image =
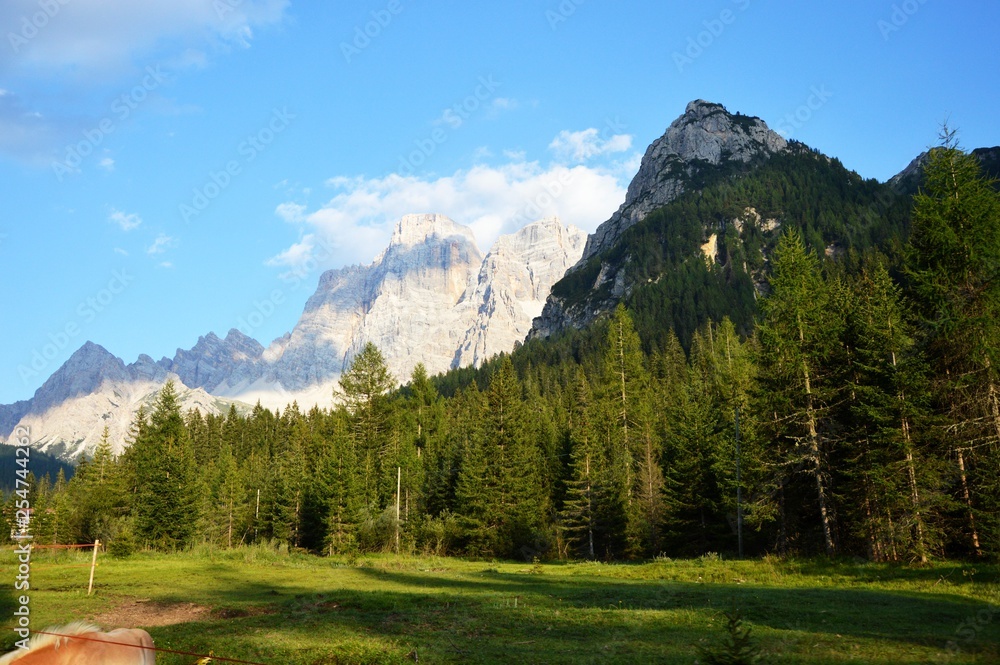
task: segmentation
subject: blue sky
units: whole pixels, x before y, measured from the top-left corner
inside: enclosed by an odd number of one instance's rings
[[[26,398],[88,338],[131,363],[142,352],[157,358],[194,345],[199,335],[241,327],[265,344],[292,328],[323,269],[370,261],[387,242],[393,222],[405,212],[439,212],[472,226],[485,250],[497,234],[549,213],[591,231],[620,204],[643,151],[693,99],[703,98],[762,119],[870,177],[888,179],[935,140],[939,123],[949,117],[967,148],[1000,143],[997,127],[1000,5],[969,0],[803,2],[751,0],[697,2],[566,0],[461,2],[270,0],[4,0],[0,13],[0,253],[5,269],[0,294],[5,320],[0,339],[0,404]]]

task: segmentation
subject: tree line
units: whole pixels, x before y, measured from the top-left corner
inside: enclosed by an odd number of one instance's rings
[[[740,524],[748,553],[855,555],[878,561],[922,562],[941,557],[997,557],[1000,547],[1000,201],[993,181],[950,138],[929,156],[922,190],[914,199],[910,237],[896,260],[868,251],[852,272],[810,249],[811,243],[789,224],[769,258],[770,280],[751,334],[744,334],[728,319],[702,324],[684,347],[671,329],[658,330],[655,345],[639,338],[632,315],[623,305],[591,328],[586,343],[535,342],[477,368],[433,378],[419,365],[406,386],[397,390],[380,351],[370,344],[353,360],[330,407],[301,411],[295,403],[278,413],[257,406],[245,416],[232,409],[224,416],[181,413],[173,385],[167,384],[150,412],[139,412],[124,453],[115,459],[107,436],[71,480],[41,478],[32,491],[36,542],[111,542],[170,550],[205,542],[224,547],[267,541],[329,555],[367,551],[414,551],[487,557],[621,559],[736,552]]]

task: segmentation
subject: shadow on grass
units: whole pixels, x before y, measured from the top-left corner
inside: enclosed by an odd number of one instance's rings
[[[0,654],[6,653],[14,648],[16,642],[19,638],[12,630],[15,620],[14,613],[19,607],[17,600],[18,595],[13,588],[13,583],[6,583],[0,586],[0,617],[3,617],[3,625],[6,627],[9,623],[12,628],[0,631]]]
[[[945,644],[959,624],[970,616],[992,608],[987,603],[944,593],[914,593],[863,589],[790,588],[742,584],[705,584],[655,580],[625,581],[590,578],[576,580],[546,579],[545,575],[500,574],[466,575],[466,579],[440,578],[431,576],[363,568],[358,571],[383,585],[428,589],[443,588],[501,596],[517,593],[529,598],[547,598],[550,606],[562,605],[581,609],[682,610],[724,610],[736,607],[743,608],[750,623],[779,629],[802,623],[811,631],[859,638],[910,642],[924,646]]]
[[[897,655],[920,647],[942,654],[964,621],[992,608],[985,603],[948,594],[837,588],[789,588],[743,584],[705,584],[657,580],[623,580],[590,576],[549,578],[544,574],[450,572],[442,575],[364,567],[342,570],[360,579],[360,588],[344,588],[326,571],[317,576],[303,570],[304,579],[278,583],[256,582],[229,566],[208,566],[224,589],[206,590],[204,597],[217,609],[212,620],[152,630],[158,644],[270,663],[371,663],[408,662],[416,653],[424,662],[513,663],[694,663],[696,644],[715,643],[722,633],[718,612],[739,607],[752,625],[769,663],[875,662],[926,662],[927,653],[905,661]],[[966,658],[947,662],[986,662],[997,653],[997,632],[994,628],[963,647]],[[863,648],[866,655],[856,660],[832,658],[841,643],[845,650]],[[160,596],[159,600],[183,602],[190,598]],[[316,586],[305,592],[303,584],[312,576]],[[822,649],[812,649],[812,642],[823,642]]]
[[[965,586],[974,584],[1000,584],[1000,566],[983,562],[962,561],[937,563],[931,566],[910,566],[895,564],[877,564],[860,561],[855,563],[850,561],[818,557],[813,559],[794,559],[781,562],[781,568],[786,574],[791,573],[816,578],[825,577],[841,579],[850,579],[863,583],[883,581],[922,582],[934,585],[945,583],[954,586]]]

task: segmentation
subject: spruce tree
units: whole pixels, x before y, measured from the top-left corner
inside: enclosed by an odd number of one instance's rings
[[[358,459],[363,477],[364,502],[371,511],[379,512],[382,502],[389,500],[384,487],[379,487],[384,476],[383,470],[392,464],[384,464],[391,441],[389,404],[386,395],[395,385],[382,354],[370,341],[355,358],[339,380],[340,390],[337,395],[345,404],[351,416],[352,429],[357,445]]]
[[[80,538],[87,542],[92,542],[96,539],[107,542],[116,535],[120,527],[119,523],[126,510],[122,469],[112,454],[109,429],[106,425],[91,459],[81,461],[69,488],[79,515],[77,526]]]
[[[665,471],[666,533],[670,552],[696,556],[717,548],[719,531],[724,522],[720,516],[721,497],[716,476],[715,460],[723,438],[729,433],[724,430],[725,416],[721,402],[715,398],[712,380],[713,365],[712,350],[707,338],[710,327],[695,333],[692,346],[692,365],[687,370],[685,383],[678,387],[678,399],[667,416],[672,422],[666,445]]]
[[[231,448],[228,444],[224,444],[214,464],[215,475],[211,495],[215,501],[212,508],[214,529],[217,535],[217,542],[228,548],[243,542],[249,520],[246,490],[241,472]]]
[[[868,540],[870,553],[876,559],[897,559],[907,556],[924,563],[939,539],[935,517],[940,507],[941,472],[927,432],[930,422],[928,384],[924,359],[916,346],[901,289],[892,280],[883,261],[865,268],[852,289],[853,306],[847,318],[845,345],[851,352],[847,422],[851,463],[843,471],[853,480],[846,492],[864,500],[851,502],[858,513],[854,520],[859,532]]]
[[[660,440],[654,433],[651,405],[650,376],[645,366],[645,358],[630,313],[619,303],[609,322],[603,357],[602,406],[607,448],[620,498],[627,516],[626,530],[629,549],[636,554],[649,552],[656,547],[656,533],[650,522],[662,515],[661,497],[657,488],[662,484],[660,464]]]
[[[836,552],[834,515],[829,484],[828,454],[833,438],[827,428],[829,409],[836,400],[839,386],[832,374],[839,365],[835,359],[841,322],[833,308],[831,290],[821,275],[819,262],[815,254],[807,250],[800,234],[795,230],[784,233],[780,239],[772,260],[771,294],[761,302],[762,320],[758,329],[761,347],[761,381],[768,412],[772,417],[777,469],[790,469],[801,465],[811,477],[817,502],[819,522],[825,553],[832,554]],[[790,480],[787,476],[778,482],[783,486]]]
[[[499,519],[497,500],[499,489],[496,480],[496,473],[490,471],[489,466],[497,463],[496,457],[491,457],[487,449],[485,420],[487,411],[485,395],[478,390],[474,382],[455,398],[455,425],[450,428],[455,455],[451,458],[457,463],[458,471],[455,480],[455,512],[466,535],[468,553],[475,555],[496,555],[500,548],[498,531]]]
[[[956,496],[965,506],[966,546],[977,555],[985,550],[1000,551],[1000,524],[995,515],[1000,507],[1000,482],[996,470],[1000,465],[1000,198],[994,182],[983,176],[977,158],[962,151],[953,133],[945,126],[941,136],[941,146],[928,153],[922,190],[915,198],[911,236],[907,254],[907,276],[921,321],[920,339],[934,370],[935,398],[949,425],[943,431],[953,456],[957,478]]]
[[[59,468],[55,482],[52,487],[47,507],[52,511],[51,518],[51,544],[76,544],[79,535],[74,527],[74,516],[75,510],[63,469]],[[34,483],[33,479],[29,478],[29,482]]]
[[[180,411],[178,397],[173,382],[168,382],[158,395],[148,427],[137,426],[139,434],[131,448],[131,467],[135,492],[133,510],[138,537],[151,545],[161,549],[175,549],[189,545],[198,520],[194,455]]]
[[[468,521],[474,548],[491,555],[514,556],[540,555],[544,546],[542,529],[548,513],[548,500],[542,477],[542,458],[538,446],[531,440],[520,384],[509,357],[504,356],[491,378],[485,401],[484,426],[481,435],[470,441],[463,457],[458,489],[459,511]]]
[[[274,537],[292,547],[301,547],[303,543],[303,522],[305,511],[308,476],[308,465],[307,452],[310,434],[297,405],[293,403],[281,417],[280,426],[283,433],[284,443],[283,449],[275,455],[273,462],[271,518]]]
[[[334,460],[328,460],[325,476],[330,484],[331,490],[328,500],[324,536],[324,552],[330,555],[351,553],[357,549],[355,534],[358,519],[357,514],[359,510],[354,501],[355,496],[351,465],[352,459],[347,456]]]
[[[620,504],[615,500],[607,455],[594,423],[594,402],[591,388],[582,369],[577,368],[574,384],[572,418],[569,434],[570,444],[570,476],[566,483],[566,493],[560,516],[562,527],[574,552],[589,559],[610,556],[617,548],[611,539],[613,534],[612,524],[622,520],[622,516],[613,512]]]

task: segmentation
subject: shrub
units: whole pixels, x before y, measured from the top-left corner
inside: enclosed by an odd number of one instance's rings
[[[751,636],[751,627],[744,628],[742,622],[743,618],[739,609],[723,615],[727,618],[726,630],[727,634],[720,644],[713,648],[697,647],[704,665],[752,665],[759,662],[760,650]]]
[[[121,531],[118,535],[110,540],[107,545],[107,552],[114,558],[119,559],[126,558],[134,554],[136,547],[136,543],[130,531]]]

